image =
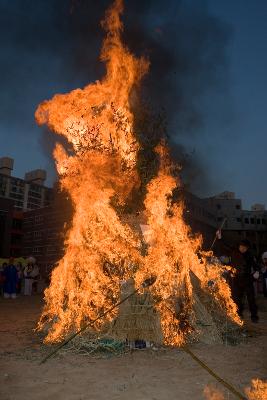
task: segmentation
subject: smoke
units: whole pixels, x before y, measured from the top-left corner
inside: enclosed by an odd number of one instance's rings
[[[171,149],[172,156],[182,167],[182,177],[185,184],[189,189],[199,192],[207,191],[212,184],[209,179],[208,170],[205,158],[201,158],[197,148],[198,142],[203,130],[210,123],[207,117],[209,104],[206,97],[211,96],[218,92],[226,94],[228,83],[228,65],[227,46],[232,34],[231,27],[210,13],[207,1],[196,1],[177,0],[168,2],[160,1],[150,1],[140,2],[126,1],[125,26],[125,42],[135,54],[147,56],[151,63],[149,74],[145,78],[142,88],[142,98],[149,102],[153,110],[165,114],[165,129]],[[224,113],[224,106],[229,99],[225,97],[223,102],[219,101],[220,114]],[[189,137],[194,149],[188,147]]]
[[[154,114],[158,112],[165,113],[166,129],[175,159],[184,164],[184,178],[193,188],[208,185],[208,176],[205,172],[205,160],[200,159],[196,141],[194,154],[188,147],[188,138],[200,137],[203,127],[208,124],[207,111],[208,105],[206,97],[220,91],[224,91],[228,84],[227,47],[232,32],[227,24],[210,13],[208,1],[202,0],[171,0],[167,2],[162,0],[125,0],[125,11],[123,19],[125,24],[124,39],[128,47],[138,56],[144,55],[150,59],[151,68],[142,85],[142,99],[150,104]],[[34,111],[38,103],[58,92],[65,92],[77,87],[81,87],[103,76],[106,67],[99,61],[99,53],[104,34],[99,24],[112,0],[50,0],[26,1],[15,0],[11,2],[3,0],[0,6],[0,40],[4,50],[1,57],[0,71],[3,81],[0,100],[3,105],[0,111],[1,120],[3,124],[15,118],[21,125],[26,118],[29,123],[24,126],[24,131],[28,130],[28,135],[37,135],[32,126]],[[50,151],[56,136],[41,133],[40,143],[46,154],[48,146]],[[46,136],[49,145],[44,145]]]
[[[125,0],[125,10],[123,18],[125,26],[124,35],[124,41],[132,52],[138,56],[146,56],[151,62],[150,70],[143,83],[143,95],[156,108],[165,110],[169,121],[171,137],[175,139],[181,135],[196,133],[205,123],[204,116],[200,104],[204,96],[211,91],[225,90],[228,82],[228,62],[226,49],[232,34],[231,28],[217,17],[211,14],[206,0],[193,1],[187,0],[171,0],[167,2],[162,0]],[[103,35],[100,25],[107,7],[111,4],[111,0],[103,0],[96,2],[89,0],[72,1],[72,11],[69,17],[68,30],[72,56],[66,67],[79,75],[87,83],[88,79],[88,68],[93,66],[96,79],[104,68],[97,60]]]
[[[139,56],[145,56],[149,59],[151,64],[149,74],[145,77],[141,90],[141,98],[144,103],[148,103],[152,110],[152,114],[159,113],[164,114],[166,125],[165,129],[168,134],[173,158],[183,166],[182,175],[184,182],[189,188],[200,191],[208,187],[210,183],[205,163],[205,159],[201,159],[196,148],[192,151],[187,149],[186,138],[200,135],[203,128],[207,122],[206,117],[207,113],[202,105],[205,97],[217,91],[223,91],[227,87],[228,79],[227,45],[231,36],[231,30],[229,26],[210,13],[207,1],[197,1],[175,0],[166,2],[162,0],[154,1],[143,1],[125,0],[125,10],[123,18],[125,26],[124,35],[124,41],[133,53]],[[69,17],[69,23],[72,46],[72,56],[68,68],[78,74],[87,84],[88,66],[93,67],[91,72],[97,79],[104,74],[104,67],[97,59],[103,36],[99,23],[111,1],[104,0],[96,2],[81,0],[73,3],[72,12]]]

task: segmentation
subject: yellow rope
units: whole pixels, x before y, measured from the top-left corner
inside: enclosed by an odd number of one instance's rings
[[[184,346],[181,348],[188,354],[204,369],[220,383],[223,385],[230,391],[239,399],[243,400],[247,400],[247,398],[238,391],[229,383],[220,377],[202,361],[188,348],[188,347]]]

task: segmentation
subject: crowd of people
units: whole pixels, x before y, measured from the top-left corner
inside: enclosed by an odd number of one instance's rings
[[[10,298],[15,299],[18,294],[32,295],[33,287],[37,283],[39,275],[39,269],[36,263],[36,260],[32,257],[27,258],[27,265],[23,266],[21,262],[15,262],[14,258],[10,258],[8,262],[4,262],[0,268],[0,295],[6,298]]]

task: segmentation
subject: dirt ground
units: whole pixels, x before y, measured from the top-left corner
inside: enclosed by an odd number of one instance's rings
[[[34,331],[42,305],[42,300],[40,296],[36,295],[32,297],[20,297],[15,300],[0,299],[0,400],[54,400],[111,400],[115,399],[140,400],[169,400],[173,399],[186,400],[194,400],[203,399],[203,389],[208,384],[213,384],[225,393],[226,400],[235,398],[224,389],[186,353],[178,349],[165,349],[157,351],[147,350],[140,350],[120,356],[115,356],[97,359],[93,357],[70,353],[62,354],[39,366],[40,359],[48,352],[48,348],[41,343],[41,338]],[[241,344],[235,345],[226,344],[222,345],[210,345],[196,344],[190,347],[197,355],[221,376],[235,385],[237,389],[241,391],[248,386],[253,378],[267,379],[267,300],[261,296],[258,300],[260,307],[260,324],[253,325],[247,321],[246,326],[247,334],[241,337]]]

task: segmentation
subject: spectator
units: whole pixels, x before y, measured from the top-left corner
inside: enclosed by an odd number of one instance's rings
[[[254,280],[259,278],[258,264],[257,266],[255,259],[250,250],[250,242],[247,240],[242,240],[239,245],[238,250],[234,251],[232,255],[232,265],[235,270],[235,275],[233,279],[233,284],[232,293],[233,299],[237,305],[239,314],[241,318],[243,318],[244,300],[245,295],[248,302],[249,308],[251,315],[251,321],[255,323],[259,320],[255,298],[254,286],[253,284]]]
[[[4,269],[6,268],[7,264],[5,261],[0,267],[0,296],[4,295],[3,294],[4,280],[5,279],[4,276]]]
[[[263,292],[265,297],[267,297],[267,252],[264,252],[262,255],[262,266],[261,271],[263,275]]]
[[[37,293],[38,291],[38,281],[40,277],[39,272],[39,268],[37,264],[35,264],[32,272],[32,276],[34,280],[33,282],[33,286],[32,286],[35,292]]]
[[[4,295],[5,299],[10,297],[14,299],[16,298],[16,294],[18,279],[18,275],[16,267],[14,264],[14,259],[10,257],[9,263],[4,269],[3,273],[4,279]]]
[[[21,292],[22,285],[23,271],[23,267],[21,262],[17,262],[16,266],[18,275],[17,293],[18,294],[22,293]]]
[[[27,266],[25,267],[24,272],[25,281],[24,290],[24,294],[27,295],[32,295],[32,286],[39,274],[39,269],[37,265],[35,264],[35,260],[33,257],[29,257]]]

